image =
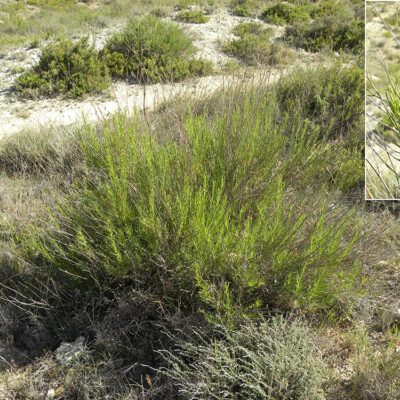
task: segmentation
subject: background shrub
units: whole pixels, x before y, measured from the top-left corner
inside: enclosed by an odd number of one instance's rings
[[[199,344],[192,341],[180,343],[175,355],[169,354],[164,355],[171,365],[165,373],[172,378],[183,399],[191,399],[195,398],[200,400],[214,398],[263,400],[287,400],[291,399],[306,400],[324,399],[322,385],[325,380],[327,368],[316,346],[313,344],[309,329],[299,321],[285,321],[281,316],[268,321],[263,321],[258,325],[250,322],[233,331],[223,326],[219,326],[219,333],[212,342],[204,339]],[[199,333],[197,340],[202,340]]]
[[[210,20],[208,19],[210,18],[206,17],[202,11],[188,10],[187,10],[179,12],[176,16],[176,20],[189,23],[205,23]]]
[[[319,126],[332,139],[344,138],[363,122],[364,106],[363,102],[364,94],[364,76],[363,69],[357,66],[343,67],[340,60],[336,64],[327,67],[321,66],[311,69],[297,69],[287,78],[280,81],[277,86],[277,96],[282,110],[287,111],[295,109],[303,116]]]
[[[299,5],[295,6],[291,4],[285,3],[277,3],[279,4],[272,5],[266,8],[262,13],[261,18],[270,23],[281,25],[290,24],[303,21],[307,21],[311,19],[308,7]]]
[[[299,24],[286,28],[285,38],[295,46],[309,51],[316,52],[326,48],[336,51],[344,50],[356,54],[361,54],[364,50],[364,20],[346,19],[338,18],[335,16],[331,16],[306,24]]]
[[[269,41],[273,33],[271,28],[266,28],[262,25],[257,23],[250,22],[237,25],[234,30],[234,34],[239,37],[239,39],[235,39],[228,43],[224,46],[224,51],[235,56],[240,58],[247,63],[251,65],[255,65],[260,64],[269,65],[284,64],[294,59],[294,51],[288,48],[284,44]]]
[[[71,98],[80,98],[87,93],[94,93],[99,92],[107,87],[109,83],[106,66],[98,59],[98,55],[94,48],[88,45],[88,37],[86,37],[75,43],[69,40],[61,41],[55,44],[51,44],[44,48],[40,57],[39,63],[33,67],[31,71],[26,72],[16,79],[15,85],[15,89],[26,97],[49,96],[54,96],[61,94]]]
[[[342,1],[338,2],[334,0],[325,0],[320,2],[319,2],[312,8],[310,13],[313,19],[319,19],[328,16],[335,16],[338,18],[354,17],[352,11],[349,5]]]
[[[193,75],[201,75],[211,72],[212,67],[210,62],[200,59],[194,59],[193,55],[195,51],[190,38],[174,23],[161,21],[152,15],[139,19],[133,19],[123,31],[114,35],[107,43],[101,57],[108,67],[113,77],[127,77],[142,82],[154,83],[168,80],[177,81]]]
[[[233,15],[245,17],[251,16],[254,17],[257,15],[257,10],[259,7],[259,2],[256,0],[231,0],[229,4],[229,6],[231,10]]]
[[[304,119],[308,119],[332,144],[333,148],[330,161],[326,167],[337,187],[346,192],[350,192],[364,183],[363,165],[364,155],[364,70],[358,66],[344,67],[339,60],[336,64],[327,67],[322,66],[312,69],[297,69],[288,77],[280,81],[276,86],[277,96],[281,111],[286,112],[290,110],[300,114]]]
[[[243,5],[236,5],[233,9],[232,14],[238,16],[247,17],[251,15],[250,12],[245,4]]]

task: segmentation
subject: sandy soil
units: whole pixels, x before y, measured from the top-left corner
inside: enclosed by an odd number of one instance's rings
[[[382,18],[377,15],[371,4],[367,3],[366,44],[366,68],[367,78],[366,115],[366,143],[365,158],[366,180],[366,199],[386,199],[393,198],[394,193],[398,193],[399,179],[400,174],[399,149],[396,136],[388,130],[382,135],[379,126],[383,114],[384,106],[382,99],[373,93],[379,92],[385,99],[384,93],[388,82],[386,69],[398,61],[399,45],[389,32],[382,20],[386,22],[397,39],[400,40],[399,30],[392,24],[396,22],[393,17],[398,13],[400,3],[392,1],[386,2],[379,1],[373,3]],[[368,89],[370,85],[373,85],[372,94]]]
[[[381,63],[384,61],[387,66],[398,62],[398,58],[393,56],[399,54],[399,49],[395,40],[390,36],[388,36],[388,32],[380,17],[374,12],[372,6],[368,3],[366,8],[372,11],[367,14],[366,33],[366,71],[376,89],[381,90],[385,87],[386,80],[385,66]],[[396,12],[400,4],[399,2],[392,1],[386,2],[379,1],[374,3],[375,7],[385,21],[390,19]],[[377,118],[379,113],[379,108],[382,104],[380,100],[371,98],[367,96],[366,103],[366,112],[372,115]],[[370,130],[374,128],[374,122],[367,119],[367,129]],[[392,29],[395,36],[400,40],[400,36],[397,29]],[[390,25],[391,28],[394,26]]]
[[[19,69],[28,68],[39,60],[40,49],[30,49],[26,48],[10,51],[4,58],[0,59],[0,138],[27,128],[33,129],[78,123],[84,119],[89,122],[98,119],[98,115],[107,116],[118,110],[125,109],[130,113],[136,108],[153,107],[168,98],[183,90],[194,94],[203,93],[209,93],[225,85],[227,79],[226,74],[218,73],[231,58],[222,52],[222,47],[221,43],[234,37],[231,30],[239,23],[255,20],[230,15],[227,9],[219,9],[212,14],[209,21],[204,24],[181,24],[184,28],[193,38],[198,51],[198,56],[206,58],[213,62],[217,71],[215,75],[204,77],[186,82],[173,84],[142,85],[125,83],[121,81],[114,82],[106,95],[88,97],[84,100],[68,100],[60,98],[33,100],[20,100],[11,90],[14,80],[21,73]],[[117,28],[108,28],[99,33],[92,39],[98,48],[102,47],[110,35],[114,32]],[[282,68],[272,68],[267,71],[265,69],[256,73],[263,75],[267,72],[269,79],[274,80],[282,73]],[[284,28],[279,26],[271,25],[274,30],[274,41],[284,34]],[[299,57],[298,62],[309,60],[316,56],[298,50]]]

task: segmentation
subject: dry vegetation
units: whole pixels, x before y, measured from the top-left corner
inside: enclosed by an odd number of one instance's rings
[[[398,325],[399,235],[396,204],[363,203],[364,57],[358,26],[346,25],[346,18],[360,15],[360,2],[312,2],[301,0],[286,3],[301,20],[285,28],[300,48],[312,38],[319,43],[308,50],[324,51],[329,63],[299,67],[272,83],[267,69],[262,72],[254,68],[273,63],[268,55],[276,53],[269,42],[276,25],[239,24],[228,50],[238,47],[248,78],[230,79],[218,89],[205,95],[180,93],[152,110],[139,111],[133,117],[121,112],[92,124],[36,131],[30,129],[0,140],[1,197],[0,276],[0,399],[212,399],[398,399],[400,374]],[[124,51],[128,40],[117,34],[97,60],[115,61],[108,69],[121,67],[138,84],[137,70],[158,74],[173,58],[169,41],[159,58]],[[232,13],[274,17],[283,24],[278,8],[264,12],[279,3],[250,1],[196,4],[206,13],[225,5]],[[315,34],[305,33],[304,14],[310,15],[311,27],[319,27],[320,19],[342,14],[345,40],[340,44],[318,28]],[[137,13],[152,12],[151,22],[168,13],[185,11],[189,3],[159,1],[138,5]],[[61,341],[72,342],[81,335],[86,339],[80,355],[64,365],[54,357]],[[113,2],[70,3],[56,13],[60,16],[80,7],[105,17]],[[45,11],[59,3],[52,0],[23,5]],[[8,35],[8,45],[24,39],[22,34]],[[141,43],[139,33],[133,29],[126,35]],[[155,35],[152,44],[159,50],[163,39]],[[259,63],[250,49],[260,51]]]

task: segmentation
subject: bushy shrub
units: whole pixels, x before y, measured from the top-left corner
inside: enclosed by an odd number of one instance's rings
[[[324,163],[323,152],[314,152],[320,130],[311,129],[295,112],[288,111],[292,118],[275,122],[277,100],[268,96],[263,104],[256,105],[248,101],[231,114],[219,116],[210,126],[203,116],[190,116],[186,122],[186,131],[177,136],[173,132],[160,138],[145,132],[136,133],[134,127],[116,118],[113,130],[105,126],[101,137],[90,131],[82,143],[85,165],[93,174],[78,182],[51,216],[53,226],[30,241],[32,249],[61,270],[68,271],[88,284],[101,281],[108,276],[129,276],[144,290],[149,290],[165,302],[178,302],[187,307],[204,307],[211,310],[210,318],[218,311],[226,318],[244,314],[250,315],[270,301],[285,304],[293,299],[301,306],[320,309],[334,307],[345,292],[353,290],[358,270],[351,266],[342,267],[354,241],[347,217],[333,223],[327,222],[324,209],[313,210],[312,222],[305,223],[306,217],[284,201],[287,181],[300,180],[297,171],[301,171],[301,183],[311,180]]]
[[[272,29],[268,28],[264,28],[261,24],[249,22],[251,23],[242,23],[235,27],[234,32],[239,38],[231,41],[224,46],[224,51],[235,56],[240,58],[251,65],[255,65],[259,64],[270,65],[283,64],[291,61],[294,57],[294,51],[280,43],[270,42],[270,38],[272,34]]]
[[[109,83],[106,66],[98,59],[98,55],[94,48],[89,46],[87,36],[76,43],[69,40],[61,41],[57,43],[48,45],[43,50],[38,64],[33,67],[31,71],[26,72],[16,79],[15,85],[15,89],[26,97],[49,96],[55,96],[61,94],[71,98],[79,98],[88,93],[99,92],[108,86]]]
[[[127,77],[142,82],[155,83],[168,80],[177,81],[193,75],[202,75],[211,72],[212,68],[211,63],[202,59],[194,59],[193,55],[195,51],[191,39],[174,23],[162,21],[153,16],[149,16],[138,19],[133,19],[123,31],[114,35],[107,43],[101,56],[113,77]]]
[[[335,154],[333,154],[330,172],[334,181],[334,186],[342,191],[346,193],[354,193],[354,191],[363,187],[364,185],[364,153],[363,144],[361,143],[357,146],[346,146],[346,144],[339,146],[335,149]],[[359,130],[360,134],[361,130]]]
[[[313,19],[317,19],[322,18],[328,16],[334,16],[337,18],[341,18],[352,17],[351,13],[351,9],[343,2],[338,2],[334,0],[325,0],[316,4],[311,10],[311,15]]]
[[[229,7],[233,15],[244,17],[250,17],[248,16],[254,17],[256,16],[258,7],[259,7],[259,4],[257,0],[231,0],[229,4]]]
[[[193,399],[204,400],[213,398],[267,400],[310,400],[325,399],[322,386],[326,379],[327,367],[311,337],[309,329],[303,323],[296,321],[288,322],[279,316],[268,321],[263,321],[258,325],[250,322],[235,330],[230,330],[220,325],[218,336],[212,341],[203,340],[200,344],[190,341],[179,343],[176,353],[164,355],[171,366],[164,373],[171,377],[178,389],[182,399]]]
[[[283,3],[277,3],[279,4],[272,5],[266,8],[262,13],[261,18],[270,23],[281,25],[289,24],[293,24],[297,22],[307,21],[311,19],[308,7],[304,6],[295,6],[291,4]]]
[[[207,18],[202,11],[188,10],[187,10],[179,12],[176,16],[176,20],[189,23],[195,23],[199,24],[201,23],[205,23],[210,20],[208,16]]]
[[[163,8],[154,8],[150,13],[156,17],[159,18],[166,18],[168,16],[168,12]]]
[[[261,35],[265,36],[265,39],[269,39],[272,35],[274,31],[270,28],[265,28],[262,24],[254,22],[247,22],[243,23],[237,24],[233,31],[233,33],[237,36],[242,37],[248,34]]]
[[[329,139],[332,143],[330,160],[325,168],[331,179],[333,186],[345,192],[349,192],[361,187],[364,183],[363,163],[364,157],[364,70],[356,66],[348,67],[343,67],[340,61],[329,67],[321,66],[310,70],[300,69],[296,70],[287,78],[282,79],[276,87],[279,106],[281,112],[293,111],[300,114],[304,119],[308,119],[313,126],[319,127],[321,135]]]
[[[364,20],[345,19],[334,17],[326,17],[320,20],[315,21],[310,24],[299,24],[286,28],[285,38],[295,46],[309,51],[316,52],[320,51],[325,48],[331,49],[335,51],[345,50],[352,53],[359,54],[364,51]]]
[[[353,130],[363,125],[364,103],[364,70],[356,66],[350,67],[343,67],[340,61],[329,67],[321,66],[311,69],[297,69],[287,78],[279,82],[277,86],[277,96],[281,109],[285,112],[296,109],[303,117],[308,119],[320,127],[323,132],[331,138],[339,139],[347,136]]]
[[[232,12],[233,14],[234,15],[243,17],[247,17],[251,15],[250,12],[245,4],[243,5],[238,5],[234,7]]]

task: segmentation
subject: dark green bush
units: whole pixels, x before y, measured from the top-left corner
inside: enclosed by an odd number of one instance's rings
[[[98,55],[94,48],[89,46],[87,36],[76,43],[69,40],[61,41],[55,44],[51,44],[44,48],[38,64],[29,71],[17,78],[15,84],[15,89],[26,97],[49,96],[55,96],[61,94],[71,98],[79,98],[88,93],[92,93],[99,92],[108,86],[109,82],[106,66],[99,60]]]
[[[258,12],[259,4],[258,0],[231,0],[229,4],[229,7],[233,15],[245,17],[256,17],[256,16]]]
[[[166,18],[168,15],[168,13],[166,9],[162,8],[155,8],[149,13],[154,16],[158,18]]]
[[[175,354],[164,353],[164,357],[169,361],[169,368],[164,373],[173,379],[182,399],[196,399],[200,400],[213,399],[289,400],[310,400],[325,399],[323,385],[326,380],[327,366],[313,340],[310,330],[302,323],[297,321],[287,322],[281,316],[256,325],[250,321],[234,331],[220,325],[217,337],[212,341],[203,340],[198,344],[192,340],[179,343]],[[198,338],[202,337],[199,333]]]
[[[234,28],[233,33],[237,36],[242,37],[248,34],[251,34],[263,36],[265,39],[269,39],[272,36],[273,32],[272,28],[265,28],[262,24],[253,22],[248,22],[239,24]]]
[[[323,132],[331,138],[338,139],[345,137],[363,121],[364,107],[364,70],[356,66],[343,68],[339,60],[336,64],[328,67],[322,66],[312,69],[297,69],[288,78],[281,80],[277,86],[277,96],[281,109],[285,112],[295,109],[301,115],[320,127]]]
[[[198,23],[198,24],[202,23],[206,23],[209,19],[209,18],[205,16],[203,12],[199,11],[191,10],[180,11],[176,16],[176,20],[189,23]]]
[[[312,125],[319,128],[322,135],[335,142],[328,168],[336,186],[342,190],[346,191],[362,186],[364,178],[363,170],[364,128],[364,70],[356,66],[350,67],[343,67],[339,61],[335,65],[328,67],[321,66],[317,68],[308,70],[302,69],[295,70],[289,77],[280,81],[276,87],[280,111],[286,113],[290,111],[297,113],[304,119],[308,119]]]
[[[281,25],[289,24],[293,24],[297,22],[307,21],[311,19],[309,12],[309,8],[306,6],[295,6],[291,4],[283,3],[277,3],[279,4],[272,5],[266,8],[262,14],[261,18],[270,23]]]
[[[232,12],[233,14],[234,15],[239,16],[246,17],[251,15],[249,9],[248,11],[248,7],[244,4],[242,5],[238,5],[234,7]]]
[[[195,51],[191,39],[174,23],[162,21],[153,16],[149,16],[138,19],[133,19],[123,31],[114,35],[107,43],[101,55],[112,76],[117,77],[125,77],[139,81],[153,83],[170,80],[174,81],[181,80],[192,75],[202,75],[211,72],[212,67],[210,62],[200,59],[194,59],[193,56]]]
[[[242,23],[235,27],[234,31],[235,35],[239,36],[239,39],[235,39],[228,43],[224,47],[224,51],[235,56],[240,58],[250,65],[255,65],[259,64],[270,65],[283,64],[291,61],[294,56],[294,52],[280,43],[270,42],[270,38],[272,34],[272,29],[263,27],[262,24],[255,23],[249,22],[251,23]]]
[[[330,0],[325,0],[316,4],[311,10],[311,15],[313,19],[319,19],[328,16],[334,16],[337,18],[345,18],[352,17],[351,10],[347,4],[342,1]]]
[[[344,50],[358,55],[364,51],[364,20],[359,20],[338,18],[334,16],[332,17],[326,17],[320,20],[315,21],[310,24],[299,24],[286,28],[285,39],[295,46],[309,51],[316,52],[326,48],[336,51]]]

